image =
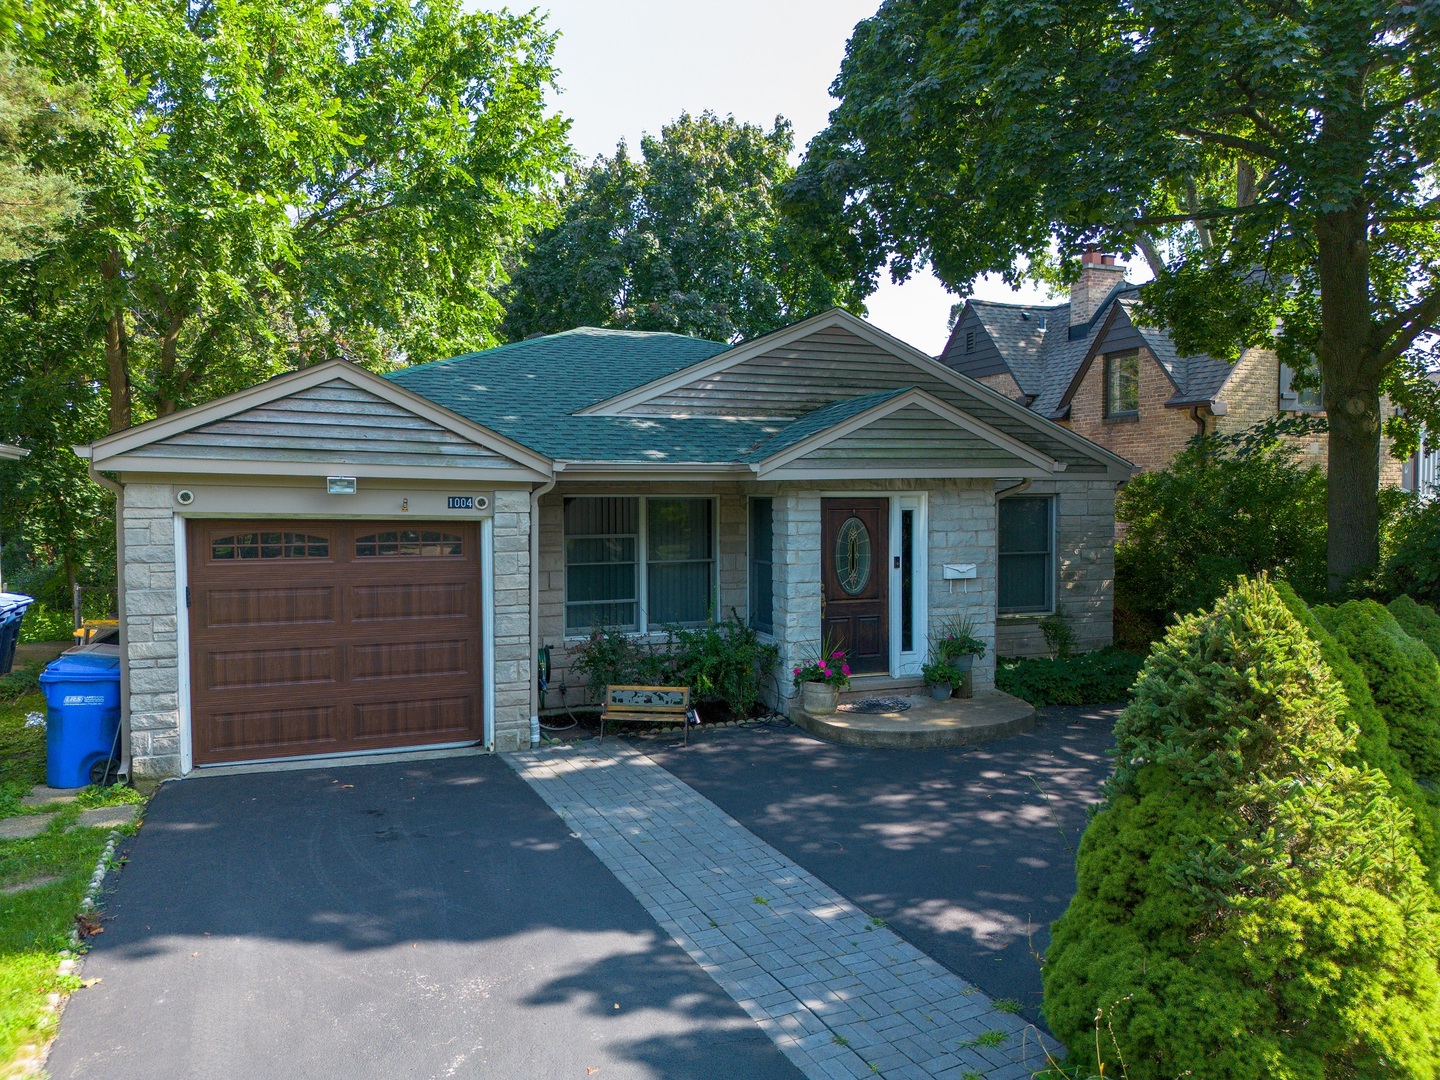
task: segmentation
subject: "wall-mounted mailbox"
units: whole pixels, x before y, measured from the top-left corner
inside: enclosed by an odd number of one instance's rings
[[[963,563],[961,564],[943,564],[943,579],[948,580],[976,579],[977,575],[977,564]]]

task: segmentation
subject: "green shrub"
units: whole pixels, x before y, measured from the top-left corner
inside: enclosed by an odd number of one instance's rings
[[[1424,642],[1440,661],[1440,617],[1432,607],[1418,603],[1411,597],[1402,595],[1394,599],[1387,605],[1387,609],[1407,634]]]
[[[1440,664],[1424,643],[1408,635],[1386,608],[1371,600],[1357,600],[1335,607],[1318,606],[1313,610],[1317,618],[1335,637],[1365,673],[1374,700],[1389,726],[1390,740],[1403,764],[1418,777],[1440,778]]]
[[[1118,639],[1127,643],[1158,636],[1173,615],[1195,611],[1213,602],[1238,575],[1272,571],[1290,581],[1302,597],[1319,599],[1325,591],[1325,478],[1318,466],[1302,466],[1292,446],[1271,440],[1245,445],[1243,441],[1208,438],[1194,441],[1164,470],[1137,475],[1119,494],[1115,514],[1127,527],[1116,549],[1115,604]]]
[[[0,701],[12,701],[26,694],[35,692],[38,688],[38,678],[44,666],[31,664],[13,667],[12,671],[0,677]]]
[[[26,643],[70,640],[74,629],[73,614],[68,611],[60,611],[37,602],[29,607],[22,618],[19,633],[19,641]]]
[[[1341,685],[1348,703],[1341,722],[1356,728],[1356,749],[1345,757],[1346,763],[1353,766],[1365,765],[1384,772],[1394,798],[1414,818],[1413,835],[1418,854],[1429,870],[1432,885],[1440,886],[1440,799],[1423,792],[1392,746],[1390,728],[1373,698],[1365,673],[1340,643],[1286,584],[1277,583],[1277,591],[1310,637],[1319,645],[1322,657]]]
[[[997,667],[995,679],[997,688],[1037,706],[1110,704],[1127,700],[1133,683],[1144,661],[1139,656],[1117,648],[1106,648],[1099,651],[1067,657],[1002,660]]]
[[[1382,575],[1382,585],[1392,594],[1407,595],[1422,603],[1440,607],[1440,499],[1423,504],[1412,502],[1406,511],[1399,514],[1388,531],[1388,551]]]
[[[723,623],[702,628],[677,630],[673,635],[670,647],[676,676],[680,683],[691,687],[693,699],[702,705],[709,703],[721,704],[733,717],[747,717],[753,712],[758,702],[763,680],[772,674],[779,662],[778,646],[761,642],[757,633],[742,622],[733,611],[731,617]]]
[[[1045,1017],[1079,1068],[1139,1080],[1192,1076],[1223,1080],[1388,1076],[1433,1080],[1440,1060],[1440,998],[1435,901],[1382,773],[1345,764],[1356,734],[1341,723],[1346,697],[1315,644],[1266,579],[1240,581],[1207,612],[1185,618],[1170,630],[1144,665],[1134,699],[1116,725],[1117,765],[1103,804],[1082,837],[1077,866],[1078,890],[1054,931],[1043,969]]]
[[[644,641],[618,630],[596,628],[585,642],[572,649],[574,669],[586,678],[592,700],[602,700],[608,685],[686,685],[692,688],[692,699],[699,705],[723,706],[733,717],[746,717],[755,710],[764,680],[772,676],[779,659],[778,647],[761,642],[757,633],[745,625],[733,611],[730,618],[719,624],[692,629],[676,628],[668,630],[664,641]]]

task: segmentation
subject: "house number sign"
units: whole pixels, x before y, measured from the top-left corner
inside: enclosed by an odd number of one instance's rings
[[[481,496],[448,496],[447,501],[447,508],[454,510],[484,510],[488,508],[489,504],[488,498]]]

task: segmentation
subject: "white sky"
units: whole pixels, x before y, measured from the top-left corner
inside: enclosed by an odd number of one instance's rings
[[[572,119],[571,142],[583,157],[612,153],[622,137],[635,149],[642,133],[653,133],[683,112],[711,111],[769,127],[778,113],[791,121],[799,150],[824,126],[834,101],[827,95],[854,24],[878,10],[877,0],[555,0],[536,0],[536,8],[549,14],[549,24],[562,32],[556,58],[562,92],[556,106]],[[949,309],[956,300],[929,272],[898,287],[886,280],[867,302],[872,322],[932,355],[944,346]],[[998,281],[979,283],[974,295],[1000,300],[1013,295]],[[1043,292],[1025,292],[1026,300],[1044,299]],[[526,0],[508,6],[522,10]],[[482,0],[482,7],[502,6]]]

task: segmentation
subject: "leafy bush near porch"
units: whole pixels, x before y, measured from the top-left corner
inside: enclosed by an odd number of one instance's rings
[[[1433,607],[1418,603],[1409,596],[1402,595],[1393,600],[1387,605],[1387,609],[1409,636],[1422,640],[1440,661],[1440,616]]]
[[[1126,701],[1144,660],[1135,654],[1116,648],[1107,648],[1095,652],[1056,658],[1028,658],[1003,660],[998,664],[995,678],[997,688],[1037,706],[1109,704]]]
[[[1382,535],[1386,541],[1382,558],[1384,565],[1381,581],[1382,588],[1389,594],[1407,595],[1422,603],[1440,606],[1440,499],[1421,504],[1412,499],[1402,506]]]
[[[1303,466],[1295,447],[1275,439],[1247,441],[1242,437],[1194,439],[1167,469],[1138,475],[1117,496],[1116,516],[1127,527],[1116,549],[1115,593],[1117,634],[1128,644],[1157,639],[1172,615],[1191,613],[1213,602],[1238,575],[1272,571],[1289,580],[1302,597],[1318,599],[1325,593],[1326,543],[1325,478],[1318,466]]]
[[[771,678],[779,659],[778,647],[764,642],[732,612],[731,618],[714,625],[694,629],[676,628],[668,630],[663,641],[645,641],[615,629],[595,628],[585,643],[574,648],[574,669],[586,677],[591,700],[602,700],[608,685],[690,685],[694,703],[722,706],[732,717],[746,717],[756,709],[764,679]]]
[[[1389,783],[1393,797],[1413,818],[1412,835],[1418,854],[1428,869],[1432,885],[1440,886],[1440,797],[1423,791],[1392,745],[1392,731],[1373,698],[1365,672],[1289,586],[1282,582],[1276,584],[1276,590],[1307,633],[1318,645],[1325,662],[1340,683],[1349,704],[1340,719],[1343,725],[1353,726],[1357,734],[1354,751],[1346,755],[1346,764],[1380,769]]]
[[[1355,730],[1342,723],[1348,702],[1317,646],[1267,579],[1237,582],[1210,610],[1180,620],[1153,651],[1116,730],[1118,759],[1104,802],[1080,842],[1077,894],[1055,928],[1043,971],[1046,1019],[1081,1068],[1141,1080],[1191,1075],[1217,1080],[1379,1075],[1433,1080],[1440,1060],[1440,979],[1436,965],[1440,934],[1434,898],[1405,827],[1405,819],[1380,772],[1346,764],[1355,747]]]
[[[1350,601],[1337,607],[1317,606],[1313,611],[1321,623],[1333,634],[1366,675],[1375,702],[1389,726],[1391,743],[1403,763],[1417,776],[1440,779],[1440,664],[1423,642],[1407,634],[1391,614],[1375,601]]]

